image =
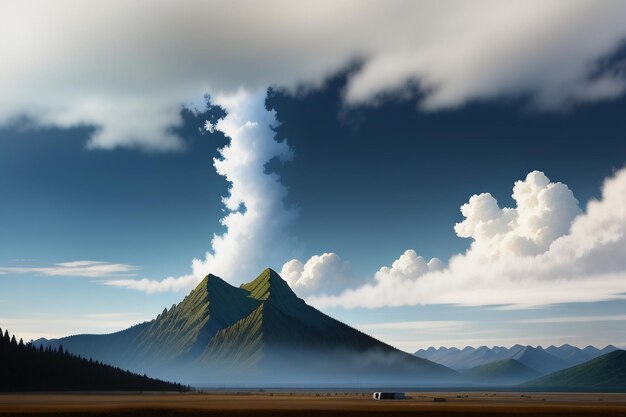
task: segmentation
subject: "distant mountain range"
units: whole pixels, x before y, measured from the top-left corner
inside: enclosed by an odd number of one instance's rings
[[[626,389],[626,359],[624,352],[611,345],[601,349],[590,346],[582,349],[569,345],[542,347],[517,345],[510,347],[427,348],[412,355],[398,350],[320,312],[296,296],[285,281],[274,270],[266,269],[255,279],[237,288],[210,274],[179,303],[165,310],[154,319],[115,333],[104,335],[78,335],[52,340],[40,339],[32,343],[54,352],[61,346],[74,354],[138,373],[200,386],[261,386],[265,384],[299,384],[303,386],[455,386],[474,385],[497,386],[525,384],[521,387],[563,387],[599,389]]]
[[[492,348],[484,346],[476,348],[469,346],[463,349],[442,347],[438,348],[431,347],[419,350],[414,354],[418,357],[432,361],[464,373],[472,369],[497,362],[512,359],[541,375],[545,375],[583,363],[618,349],[613,344],[601,349],[590,346],[582,349],[566,344],[559,347],[551,346],[545,349],[541,347],[524,346],[518,344],[509,348],[496,346]]]
[[[214,275],[207,276],[182,302],[163,312],[155,319],[116,333],[105,335],[80,335],[51,340],[39,339],[36,344],[54,347],[62,344],[68,351],[137,372],[197,385],[281,383],[325,384],[382,384],[386,383],[442,384],[458,378],[458,373],[444,366],[398,350],[350,327],[318,311],[296,296],[285,281],[274,270],[266,269],[255,280],[235,288]]]

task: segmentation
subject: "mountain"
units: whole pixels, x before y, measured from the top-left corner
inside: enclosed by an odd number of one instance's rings
[[[528,367],[543,375],[544,375],[569,367],[568,363],[550,354],[540,347],[526,346],[514,354],[511,358],[516,360]]]
[[[518,361],[514,359],[506,359],[488,363],[488,364],[479,366],[472,368],[464,373],[467,378],[474,383],[501,385],[513,385],[539,377],[541,374]]]
[[[626,351],[621,350],[617,350],[598,357],[582,364],[547,375],[524,384],[526,386],[534,388],[567,389],[593,389],[616,390],[622,391],[626,390]]]
[[[6,330],[3,337],[0,328],[0,368],[2,372],[0,379],[0,391],[94,391],[98,390],[117,391],[181,391],[186,390],[183,386],[131,373],[114,367],[78,357],[67,352],[60,347],[54,351],[49,347],[44,350],[41,346],[37,349],[34,345],[16,341],[15,337],[11,338]]]
[[[583,349],[567,344],[564,344],[559,347],[551,346],[546,349],[547,352],[559,358],[568,363],[570,367],[580,364],[605,354],[615,351],[620,349],[612,345],[609,345],[601,349],[592,346],[588,346]]]
[[[544,350],[554,356],[560,359],[569,365],[569,367],[577,365],[593,359],[595,356],[581,349],[568,344],[564,344],[559,347],[552,345]]]
[[[604,354],[619,350],[622,350],[612,345],[609,345],[604,348],[600,350],[598,356],[604,355]]]
[[[615,346],[610,345],[602,349],[589,346],[583,349],[566,344],[559,347],[551,346],[547,348],[527,346],[518,344],[509,348],[498,346],[491,348],[484,346],[478,348],[468,347],[462,349],[441,347],[437,349],[432,347],[415,352],[416,356],[435,362],[459,371],[464,372],[475,367],[507,359],[514,359],[532,369],[544,375],[580,364],[606,353],[617,350]]]
[[[318,311],[296,296],[286,282],[274,270],[266,269],[254,280],[237,288],[210,274],[181,302],[164,311],[153,320],[116,333],[105,335],[78,335],[41,343],[50,346],[62,345],[72,352],[131,370],[200,385],[205,384],[273,383],[296,382],[305,384],[350,383],[366,384],[369,380],[377,382],[427,384],[442,383],[459,375],[446,367],[398,350],[350,327]]]
[[[443,365],[459,371],[466,371],[472,368],[494,362],[511,358],[514,354],[525,348],[519,344],[510,349],[499,347],[488,348],[487,346],[483,346],[476,348],[468,346],[460,350],[457,348],[449,348],[441,347],[437,349],[431,347],[425,350],[418,350],[415,355]]]

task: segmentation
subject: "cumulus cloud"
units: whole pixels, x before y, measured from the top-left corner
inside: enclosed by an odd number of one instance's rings
[[[414,250],[410,249],[404,252],[398,259],[393,262],[391,267],[383,267],[376,272],[375,277],[377,282],[388,282],[392,283],[400,280],[415,279],[429,272],[438,271],[443,269],[443,263],[437,258],[433,258],[427,261],[421,256],[418,256]]]
[[[352,270],[349,262],[342,260],[336,253],[324,253],[321,255],[315,255],[310,258],[304,263],[297,259],[292,259],[284,264],[281,271],[281,276],[285,279],[298,295],[307,296],[314,293],[335,294],[348,287],[355,285],[358,281]]]
[[[281,275],[289,284],[295,292],[302,296],[319,295],[323,294],[328,295],[339,293],[347,288],[355,287],[364,282],[353,273],[350,263],[343,260],[335,253],[325,253],[321,255],[314,255],[304,263],[297,259],[292,259],[284,264],[281,271]],[[429,272],[441,270],[445,265],[437,258],[433,258],[427,261],[413,250],[406,250],[398,259],[394,261],[391,267],[383,267],[376,273],[374,278],[378,282],[392,282],[399,280],[414,279]]]
[[[358,0],[302,2],[275,0],[237,4],[231,2],[191,0],[153,2],[149,0],[87,2],[79,0],[8,0],[0,4],[0,96],[0,125],[26,114],[37,125],[66,127],[86,124],[97,127],[87,145],[92,148],[139,147],[143,149],[164,151],[180,149],[183,145],[170,128],[180,124],[179,104],[201,102],[203,93],[231,94],[242,87],[252,92],[272,84],[289,88],[303,84],[316,87],[329,75],[357,60],[362,63],[351,76],[344,95],[349,103],[371,103],[391,94],[406,94],[406,83],[418,84],[423,93],[419,106],[428,110],[461,105],[468,100],[523,95],[542,108],[558,108],[572,103],[613,98],[624,93],[624,78],[618,62],[606,69],[596,64],[616,50],[626,34],[626,3],[618,0],[524,0],[503,2],[498,0],[417,2],[404,0],[363,2]]]
[[[266,164],[276,158],[281,161],[289,161],[294,155],[286,141],[279,142],[274,139],[275,133],[272,127],[276,125],[275,112],[267,110],[265,106],[266,91],[262,90],[255,93],[249,93],[242,90],[234,94],[217,96],[213,102],[226,110],[227,115],[209,128],[222,133],[231,140],[226,146],[220,149],[221,158],[214,159],[215,170],[230,183],[229,195],[222,199],[227,213],[220,222],[226,229],[225,233],[212,236],[211,251],[207,252],[204,259],[193,259],[191,274],[180,277],[169,277],[163,280],[110,280],[107,284],[151,292],[186,290],[195,285],[210,272],[232,282],[242,282],[248,280],[268,265],[280,264],[291,251],[295,243],[287,230],[297,214],[293,209],[285,207],[284,201],[287,191],[276,173],[266,171]]]
[[[2,267],[0,267],[0,274],[35,274],[47,276],[86,277],[92,278],[109,277],[114,276],[118,277],[127,276],[135,276],[139,267],[132,265],[97,261],[82,260],[59,263],[47,266]]]
[[[581,213],[578,203],[570,189],[564,184],[550,182],[543,172],[533,171],[527,175],[526,179],[515,183],[512,196],[516,203],[516,208],[500,208],[496,200],[491,194],[487,193],[472,196],[469,201],[460,208],[465,220],[455,225],[454,229],[459,237],[473,239],[471,254],[487,257],[496,258],[509,254],[518,255],[534,255],[544,252],[555,239],[567,233],[574,218]]]
[[[309,298],[316,306],[373,307],[424,304],[450,304],[470,306],[485,305],[500,305],[506,308],[519,308],[571,302],[588,302],[626,298],[626,199],[626,168],[604,181],[601,199],[589,201],[585,212],[580,215],[577,203],[570,190],[563,184],[550,182],[542,172],[531,172],[524,181],[516,182],[513,191],[516,207],[501,209],[489,194],[474,195],[461,210],[466,219],[454,227],[459,236],[475,239],[467,252],[452,257],[445,268],[414,275],[407,279],[379,279],[355,289],[349,289],[337,296],[318,296]],[[406,253],[393,265],[406,263]]]
[[[581,213],[578,202],[569,188],[565,184],[550,182],[543,172],[533,171],[527,175],[526,179],[515,183],[512,196],[517,206],[513,208],[500,208],[496,199],[489,192],[473,196],[460,208],[465,220],[455,225],[455,231],[459,237],[473,239],[471,249],[464,255],[482,262],[513,256],[535,255],[545,252],[555,239],[566,234],[574,218]],[[303,295],[318,294],[324,292],[321,287],[332,285],[335,293],[342,288],[349,288],[359,281],[354,279],[348,281],[343,277],[348,276],[344,270],[333,269],[313,268],[322,263],[322,257],[332,255],[335,260],[341,259],[335,254],[325,254],[321,256],[313,256],[304,266],[299,260],[293,260],[283,266],[283,275],[294,289],[303,288]],[[427,260],[420,256],[413,250],[409,248],[390,267],[384,266],[375,273],[375,282],[370,284],[381,288],[392,287],[404,281],[411,281],[430,273],[444,270],[444,264],[438,257]],[[309,266],[310,271],[305,271],[305,266]]]

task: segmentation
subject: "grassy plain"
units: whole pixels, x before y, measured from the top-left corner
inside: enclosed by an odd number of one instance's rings
[[[411,397],[405,400],[375,401],[371,399],[371,393],[303,392],[195,392],[191,393],[32,393],[0,394],[0,416],[45,416],[49,417],[66,416],[163,416],[245,416],[252,415],[256,417],[275,416],[409,416],[590,416],[626,416],[626,394],[546,393],[461,392],[447,393],[406,393]],[[435,402],[433,398],[446,399]]]

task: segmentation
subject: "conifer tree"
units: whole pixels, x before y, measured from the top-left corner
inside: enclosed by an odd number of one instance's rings
[[[41,344],[37,347],[33,342],[24,343],[22,338],[17,342],[15,334],[11,338],[6,330],[3,337],[0,329],[0,392],[12,391],[89,390],[118,390],[127,391],[160,390],[186,390],[183,386],[143,376],[90,359],[83,358],[64,349],[62,345],[57,348],[53,348],[49,345],[45,347]]]

